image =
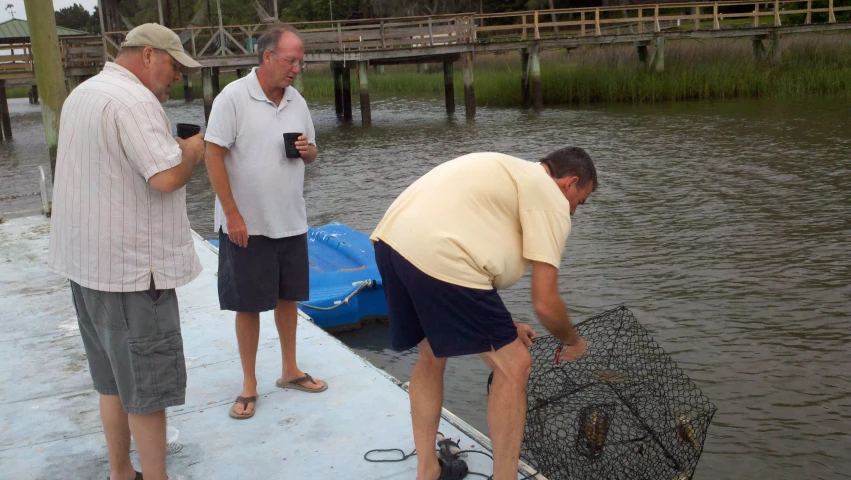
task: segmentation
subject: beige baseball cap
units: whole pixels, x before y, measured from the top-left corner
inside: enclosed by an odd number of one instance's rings
[[[128,33],[121,47],[143,47],[148,46],[168,52],[181,66],[180,71],[185,74],[189,74],[196,73],[201,68],[201,64],[191,58],[185,51],[178,35],[168,28],[158,24],[152,23],[148,23],[136,27]]]

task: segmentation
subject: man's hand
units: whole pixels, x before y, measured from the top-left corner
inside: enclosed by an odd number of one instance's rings
[[[559,358],[560,361],[565,361],[569,362],[579,360],[587,351],[587,343],[583,338],[579,337],[577,341],[570,345],[564,344],[561,349],[561,354]]]
[[[295,141],[295,146],[305,164],[309,164],[313,162],[316,158],[318,152],[315,146],[309,144],[307,136],[302,135]]]
[[[243,248],[247,247],[248,239],[249,235],[248,235],[246,226],[243,218],[239,211],[235,211],[232,213],[226,215],[226,220],[228,232],[228,236],[231,242]]]
[[[536,335],[533,329],[528,325],[514,322],[518,335],[519,339],[523,342],[526,347],[531,347]]]
[[[196,164],[203,160],[206,152],[204,138],[205,133],[199,133],[185,140],[175,136],[175,139],[178,143],[182,151],[184,156],[189,158]]]

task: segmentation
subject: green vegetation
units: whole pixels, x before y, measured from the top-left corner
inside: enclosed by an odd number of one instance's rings
[[[635,48],[630,46],[589,47],[569,52],[546,52],[541,59],[543,97],[545,105],[554,105],[614,102],[636,103],[691,100],[770,97],[775,98],[794,98],[812,95],[851,96],[851,33],[838,35],[801,35],[784,37],[782,41],[783,61],[778,67],[754,60],[750,40],[680,41],[667,44],[665,72],[655,74],[640,68]],[[520,103],[520,62],[518,54],[477,56],[474,73],[477,105],[516,106]],[[384,74],[370,69],[369,84],[372,98],[395,96],[443,96],[443,75],[440,65],[430,65],[431,73],[417,73],[414,66],[387,67]],[[333,79],[327,68],[312,68],[304,74],[305,96],[310,100],[333,101]],[[455,67],[456,103],[463,105],[463,80],[460,67]],[[353,71],[352,78],[353,97],[357,103],[357,79]]]

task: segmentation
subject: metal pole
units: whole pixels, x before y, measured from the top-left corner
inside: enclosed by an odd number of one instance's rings
[[[162,2],[161,0],[157,0],[158,13],[159,17],[159,23],[160,25],[164,25]]]
[[[25,0],[25,8],[28,19],[40,19],[36,21],[29,21],[29,27],[33,58],[36,69],[36,80],[43,99],[41,106],[42,115],[52,175],[55,171],[59,126],[62,106],[67,96],[67,91],[65,85],[65,76],[62,64],[56,27],[53,0]]]

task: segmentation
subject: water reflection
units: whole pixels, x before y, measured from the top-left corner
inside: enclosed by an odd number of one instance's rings
[[[369,233],[392,201],[413,180],[441,162],[472,151],[494,150],[533,160],[566,143],[585,147],[597,162],[601,187],[577,213],[560,276],[560,285],[575,319],[583,319],[616,304],[628,305],[656,339],[719,407],[696,478],[738,479],[759,476],[781,479],[847,479],[851,470],[851,396],[849,312],[851,303],[851,188],[851,100],[759,101],[548,109],[538,113],[480,107],[474,124],[463,120],[463,111],[447,117],[439,99],[385,99],[373,102],[373,127],[338,124],[332,104],[311,104],[320,152],[320,162],[308,168],[305,188],[310,224],[340,221]],[[1,192],[17,191],[33,165],[46,155],[37,110],[12,101],[15,142],[0,145]],[[485,432],[485,366],[475,357],[450,360],[447,371],[446,407]],[[416,355],[389,351],[386,326],[376,325],[340,338],[390,374],[406,380]],[[211,237],[213,196],[205,171],[197,171],[187,190],[192,228]],[[515,318],[529,322],[542,333],[533,318],[527,277],[503,295]],[[173,101],[166,105],[171,122],[203,123],[202,104]]]

